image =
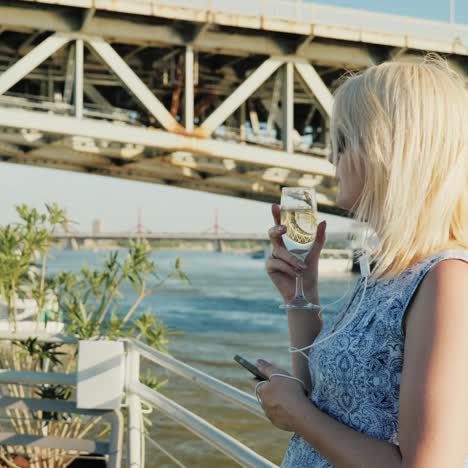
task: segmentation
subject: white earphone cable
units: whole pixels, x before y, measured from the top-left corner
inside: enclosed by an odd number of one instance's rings
[[[257,383],[255,388],[255,392],[257,400],[261,406],[261,400],[258,394],[258,388],[263,384],[265,384],[270,381],[271,378],[275,376],[286,378],[299,382],[302,386],[307,396],[308,396],[308,391],[303,381],[296,377],[289,375],[277,373],[272,373],[274,374],[271,374],[268,380],[264,380]]]
[[[312,344],[302,348],[288,347],[288,352],[298,352],[301,354],[310,362],[310,360],[307,354],[303,352],[303,351],[311,348],[329,339],[337,334],[346,328],[354,319],[357,315],[359,311],[365,295],[367,287],[368,277],[370,273],[370,269],[368,260],[367,255],[363,254],[359,259],[360,264],[361,274],[364,278],[364,285],[360,300],[358,304],[353,313],[345,323],[344,325],[318,341],[314,340]],[[346,314],[347,308],[340,318],[337,323],[341,321]],[[339,300],[325,305],[322,310],[326,307],[339,301]]]
[[[370,273],[370,269],[367,255],[360,255],[359,261],[360,265],[361,275],[364,279],[364,285],[362,294],[359,302],[354,312],[343,326],[338,329],[317,342],[316,340],[311,344],[302,348],[288,347],[288,352],[299,352],[310,362],[308,355],[303,352],[303,351],[323,342],[345,329],[353,320],[357,314],[364,299],[367,286],[368,277]],[[258,390],[261,385],[266,383],[274,376],[279,376],[300,382],[307,396],[309,397],[307,389],[303,381],[294,376],[276,373],[274,373],[269,377],[268,381],[261,381],[256,384],[255,390],[256,398],[261,406],[262,402],[258,394]],[[326,308],[341,301],[348,293],[350,288],[349,287],[345,294],[337,300],[320,307],[322,312]],[[336,323],[339,323],[344,317],[349,306],[354,298],[354,295],[348,306],[340,318]]]
[[[351,281],[352,280],[348,280],[347,289],[345,293],[338,299],[330,303],[328,303],[324,305],[316,304],[312,303],[313,306],[318,309],[321,309],[322,314],[323,310],[330,306],[340,302],[346,297],[351,289],[350,285]],[[348,261],[347,267],[348,271],[350,270],[349,265],[349,263],[352,262],[352,258],[350,258],[350,261]]]

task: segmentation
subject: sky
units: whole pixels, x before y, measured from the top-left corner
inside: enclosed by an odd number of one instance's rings
[[[352,8],[365,9],[365,10],[409,16],[436,20],[443,21],[449,21],[450,17],[450,0],[315,0],[314,3]],[[455,12],[455,23],[468,24],[468,0],[454,0]]]
[[[194,191],[151,184],[77,173],[10,164],[0,162],[0,225],[13,221],[15,217],[14,206],[23,202],[41,209],[46,202],[57,202],[68,211],[70,218],[80,223],[78,229],[85,231],[90,230],[93,220],[101,219],[105,231],[122,231],[135,230],[138,222],[138,210],[142,209],[143,227],[154,231],[199,232],[212,229],[217,209],[220,227],[229,232],[265,232],[272,224],[269,204]],[[445,21],[449,19],[450,0],[324,0],[316,3],[370,10]],[[468,0],[455,0],[455,17],[457,23],[468,24]],[[339,231],[347,228],[349,221],[334,216],[322,215],[319,219],[327,219],[328,231]]]

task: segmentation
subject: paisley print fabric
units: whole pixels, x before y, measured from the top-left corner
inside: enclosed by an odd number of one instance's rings
[[[319,409],[337,420],[358,431],[398,445],[399,422],[398,417],[400,381],[403,364],[404,338],[402,323],[406,309],[415,291],[430,268],[444,259],[456,258],[468,261],[468,250],[447,250],[422,260],[390,280],[369,280],[360,308],[356,310],[363,293],[364,279],[360,278],[347,305],[345,317],[336,327],[337,333],[332,335],[333,320],[326,321],[313,347],[309,349],[309,366],[313,387],[310,399]],[[300,467],[321,468],[334,467],[319,452],[295,433],[291,438],[280,468],[296,468]],[[464,466],[468,468],[468,457]]]

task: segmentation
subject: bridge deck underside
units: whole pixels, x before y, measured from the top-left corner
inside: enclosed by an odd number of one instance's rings
[[[269,31],[209,22],[199,18],[179,19],[66,6],[20,1],[0,1],[0,159],[4,161],[126,178],[270,202],[278,201],[283,185],[313,186],[317,189],[319,208],[323,211],[345,215],[335,204],[336,186],[333,167],[326,161],[330,151],[328,130],[332,95],[346,71],[356,71],[386,60],[417,60],[422,52],[413,48],[320,36],[305,32]],[[454,69],[466,77],[468,64],[465,48],[457,47],[447,57]]]

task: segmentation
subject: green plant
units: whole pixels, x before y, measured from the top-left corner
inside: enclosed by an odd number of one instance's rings
[[[31,367],[36,370],[45,370],[51,363],[53,366],[62,364],[61,358],[66,355],[66,353],[58,350],[62,347],[62,343],[45,343],[41,342],[35,337],[30,337],[25,340],[20,341],[18,340],[13,340],[12,344],[30,356],[32,359]]]
[[[0,228],[0,295],[6,300],[8,311],[8,316],[14,330],[16,330],[17,300],[25,298],[28,294],[37,301],[39,311],[43,309],[46,299],[46,268],[50,245],[51,235],[56,227],[67,222],[64,210],[59,209],[56,204],[46,205],[47,213],[40,213],[37,209],[22,205],[15,208],[20,218],[20,222]],[[31,267],[38,264],[40,260],[40,269]],[[40,313],[36,318],[39,322]]]
[[[34,299],[37,305],[36,324],[38,330],[45,307],[52,297],[65,324],[65,334],[83,340],[101,338],[113,340],[132,337],[160,351],[168,353],[169,336],[181,333],[169,329],[149,310],[143,313],[138,312],[145,298],[153,294],[171,278],[190,283],[181,268],[181,261],[177,257],[171,272],[162,275],[151,257],[152,251],[149,243],[143,239],[129,240],[128,252],[110,252],[101,267],[90,267],[84,264],[78,273],[64,271],[54,275],[47,275],[47,260],[54,230],[57,226],[69,222],[64,211],[53,205],[46,205],[46,213],[41,213],[35,209],[22,205],[16,208],[21,221],[0,228],[0,294],[5,300],[12,331],[17,331],[17,300]],[[67,372],[76,367],[77,346],[60,343],[44,343],[32,336],[24,340],[14,340],[10,349],[0,355],[0,367],[21,370]],[[58,424],[63,416],[50,412],[35,415],[35,420],[24,425],[18,412],[10,414],[12,426],[19,432],[67,436],[84,436],[97,424],[87,422],[81,418],[74,418],[63,427]],[[59,385],[41,385],[30,388],[13,384],[8,386],[9,395],[19,397],[34,397],[65,400],[70,398],[73,389]],[[160,388],[166,382],[147,372],[141,379],[154,389]],[[136,299],[130,305],[124,301],[124,291],[132,288]],[[56,463],[47,466],[66,466],[65,458],[59,457]],[[43,321],[47,326],[48,315],[53,319],[59,317],[48,312]]]
[[[78,274],[63,272],[56,276],[53,285],[54,291],[58,299],[60,309],[68,320],[66,332],[80,339],[90,339],[101,335],[111,339],[134,337],[162,351],[166,351],[164,345],[168,342],[166,337],[177,332],[169,330],[150,311],[140,316],[135,317],[138,308],[145,298],[153,294],[168,280],[175,277],[183,281],[190,282],[181,269],[180,259],[176,258],[173,271],[161,277],[154,262],[150,260],[151,248],[145,240],[140,239],[130,242],[127,256],[119,255],[119,252],[113,252],[108,255],[101,270],[84,266]],[[132,306],[123,306],[120,301],[123,297],[122,287],[130,285],[137,296]]]

